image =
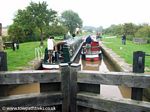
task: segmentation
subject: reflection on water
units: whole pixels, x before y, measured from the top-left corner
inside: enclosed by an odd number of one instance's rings
[[[39,83],[31,83],[33,84],[28,84],[18,85],[15,87],[10,89],[8,94],[11,95],[25,94],[32,93],[40,93],[40,87]]]
[[[109,71],[104,61],[105,60],[95,61],[86,61],[81,59],[80,62],[81,60],[81,69],[84,70],[96,71],[107,72]]]
[[[105,63],[104,62],[103,58],[101,61],[101,65],[98,67],[100,68],[99,71],[104,72],[108,72],[109,70]]]
[[[99,71],[99,68],[101,64],[101,61],[86,61],[82,60],[82,64],[80,65],[82,65],[81,69],[84,70],[90,70],[95,71]]]
[[[120,91],[123,97],[126,98],[131,98],[131,88],[127,87],[122,85],[123,86],[119,86]]]
[[[101,85],[101,90],[100,90],[101,95],[108,97],[126,98],[131,98],[131,88],[125,87],[126,86],[121,86],[117,87],[119,86],[105,85]],[[116,71],[112,67],[106,59],[105,61],[105,58],[99,61],[86,61],[79,58],[78,61],[81,65],[81,70],[99,71],[101,72]],[[34,83],[36,84],[29,84],[18,86],[15,88],[9,91],[11,95],[18,94],[35,93],[35,92],[38,93],[40,92],[40,87],[39,83]]]
[[[131,89],[127,87],[123,86],[106,85],[105,85],[101,85],[101,87],[100,92],[102,96],[109,97],[125,98],[131,98]],[[103,59],[99,61],[86,61],[81,59],[80,61],[82,66],[81,67],[82,70],[84,70],[98,71],[102,72],[115,71],[113,67],[112,69],[112,67],[107,60]]]
[[[113,97],[122,98],[123,97],[122,94],[119,89],[118,86],[108,85],[101,85],[101,91],[100,92],[102,96],[109,97]]]

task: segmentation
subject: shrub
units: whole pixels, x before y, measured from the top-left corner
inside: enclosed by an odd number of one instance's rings
[[[134,37],[133,35],[127,35],[126,39],[132,41]]]

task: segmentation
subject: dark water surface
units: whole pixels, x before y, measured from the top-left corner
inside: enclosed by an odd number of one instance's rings
[[[113,98],[131,98],[131,88],[130,88],[123,86],[106,85],[101,85],[101,89],[100,91],[102,92],[100,92],[102,96]],[[104,58],[103,59],[99,61],[95,61],[93,62],[91,61],[87,61],[80,59],[79,63],[81,63],[81,69],[83,70],[98,71],[103,72],[116,71],[108,61]]]

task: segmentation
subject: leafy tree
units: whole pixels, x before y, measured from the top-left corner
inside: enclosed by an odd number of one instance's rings
[[[133,40],[133,37],[139,37],[144,38],[148,40],[150,43],[150,28],[149,24],[146,23],[142,24],[136,25],[132,23],[126,23],[122,25],[112,25],[109,27],[105,29],[104,30],[105,34],[114,35],[120,35],[125,33],[127,35],[127,39],[129,40]]]
[[[121,35],[122,33],[122,25],[120,24],[118,25],[112,25],[108,28],[103,31],[107,34],[116,35]]]
[[[58,25],[54,24],[52,25],[48,27],[47,27],[45,31],[46,31],[46,35],[48,36],[51,35],[55,36],[59,36],[63,35],[67,33],[67,28],[65,26],[61,25]]]
[[[82,26],[82,21],[78,14],[74,12],[71,10],[66,10],[68,11],[64,11],[61,15],[61,19],[63,24],[69,29],[71,34],[73,34],[74,33],[76,28],[81,28]]]
[[[22,28],[22,27],[15,23],[14,24],[9,26],[8,33],[11,37],[11,41],[18,40],[21,42],[25,41],[24,40],[25,34]]]
[[[20,41],[24,42],[27,41],[31,41],[34,39],[32,38],[35,33],[34,34],[36,27],[36,26],[33,21],[33,19],[29,11],[27,10],[18,10],[17,14],[14,19],[14,22],[11,26],[14,28],[9,30],[13,30],[10,32],[13,32],[15,35],[15,33],[17,34],[16,31],[17,27],[19,26],[22,30],[24,33],[25,34],[20,36],[22,36],[23,39],[21,41],[19,37],[19,42]],[[15,36],[18,37],[21,35],[17,35]]]
[[[140,37],[149,37],[150,39],[150,26],[144,26],[138,30],[135,34],[135,36]]]
[[[136,25],[135,25],[132,23],[125,23],[123,26],[123,33],[125,33],[125,34],[134,36],[134,35],[137,30]]]
[[[27,7],[27,11],[29,11],[32,17],[32,21],[30,22],[33,22],[35,26],[39,29],[41,36],[40,35],[41,39],[41,45],[43,45],[43,29],[47,26],[49,26],[49,24],[55,21],[57,16],[57,14],[56,16],[57,12],[51,9],[47,9],[47,5],[48,6],[46,2],[42,2],[42,3],[39,2],[38,4],[36,3],[31,2],[30,4],[31,5]]]
[[[51,9],[47,9],[47,5],[48,6],[46,2],[38,3],[31,2],[30,5],[23,10],[18,10],[18,12],[14,19],[14,27],[17,28],[16,25],[17,25],[24,31],[26,36],[29,37],[34,35],[34,32],[40,31],[41,45],[43,45],[43,37],[44,31],[46,28],[47,27],[54,22],[55,22],[57,16],[57,12]],[[16,31],[15,29],[14,32]]]
[[[53,28],[55,32],[52,32],[56,35],[60,35],[58,36],[63,35],[67,33],[67,28],[65,26],[59,25],[60,26],[56,26]]]

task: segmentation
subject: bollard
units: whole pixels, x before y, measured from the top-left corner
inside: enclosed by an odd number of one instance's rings
[[[64,63],[69,63],[70,61],[69,46],[66,44],[63,46],[63,53],[64,59]]]
[[[145,52],[139,51],[137,51],[133,53],[133,73],[144,73],[145,63]],[[143,88],[138,88],[132,87],[131,99],[142,101],[143,93]]]
[[[144,73],[145,63],[145,52],[139,51],[137,51],[133,53],[133,72],[136,73]]]

